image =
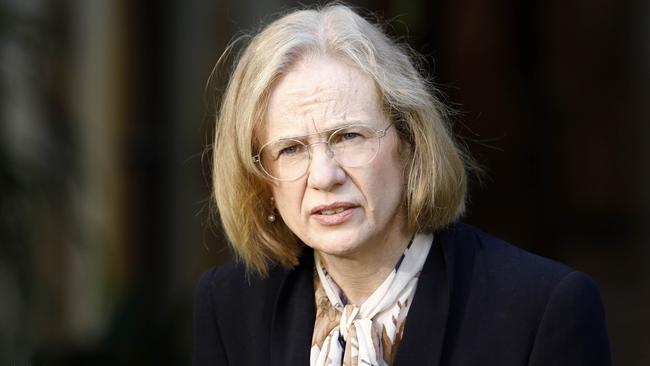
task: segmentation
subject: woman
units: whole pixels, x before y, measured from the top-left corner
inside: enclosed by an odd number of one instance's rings
[[[241,262],[208,271],[199,283],[195,312],[194,364],[199,365],[537,365],[610,365],[610,357],[602,305],[596,285],[585,275],[552,261],[534,256],[457,221],[464,211],[466,190],[465,160],[445,125],[443,110],[404,49],[346,6],[336,5],[290,13],[269,25],[253,38],[239,59],[226,89],[219,114],[214,149],[214,194],[226,234]]]

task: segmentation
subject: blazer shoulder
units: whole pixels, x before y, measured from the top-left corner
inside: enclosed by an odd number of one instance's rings
[[[472,257],[471,261],[455,261],[463,265],[457,265],[453,271],[459,283],[472,288],[493,298],[492,302],[507,306],[535,309],[540,315],[552,297],[574,291],[575,294],[583,295],[585,301],[600,302],[599,296],[589,296],[588,294],[600,294],[597,285],[588,275],[557,261],[534,254],[510,244],[469,225],[462,224],[455,227],[454,239],[445,244],[453,248],[454,256],[462,258]]]
[[[552,283],[556,285],[566,276],[576,271],[569,266],[560,262],[527,251],[498,238],[486,233],[479,229],[467,224],[460,224],[458,229],[467,242],[471,242],[477,261],[482,263],[488,271],[496,275],[500,274],[512,280],[519,279],[528,283]]]
[[[235,261],[230,261],[221,266],[216,266],[211,268],[204,273],[199,280],[197,288],[197,293],[211,294],[217,298],[217,301],[227,299],[229,303],[235,304],[240,301],[244,302],[251,297],[264,298],[270,296],[279,287],[287,271],[276,266],[271,267],[268,277],[262,277],[255,273],[249,273],[243,263]]]
[[[535,334],[535,341],[530,354],[529,365],[534,366],[551,365],[575,365],[610,366],[612,362],[604,308],[600,292],[596,284],[589,276],[577,271],[574,271],[564,277],[554,288],[552,293],[547,302]]]
[[[495,364],[562,365],[609,365],[609,348],[602,300],[596,283],[587,275],[559,262],[525,251],[469,225],[459,224],[439,236],[449,269],[453,276],[452,310],[450,320],[452,335],[459,339],[459,344],[470,345],[472,352],[458,352],[459,357],[490,358]],[[458,364],[472,364],[469,360]]]

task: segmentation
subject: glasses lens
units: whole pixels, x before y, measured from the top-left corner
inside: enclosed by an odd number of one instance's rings
[[[260,162],[263,169],[269,176],[279,180],[290,180],[297,179],[305,173],[309,164],[309,155],[307,146],[299,140],[289,139],[282,139],[264,146],[260,152]]]
[[[351,126],[337,131],[329,137],[329,146],[337,160],[343,165],[349,167],[359,167],[364,165],[373,160],[377,153],[379,148],[379,138],[374,129],[366,126]]]

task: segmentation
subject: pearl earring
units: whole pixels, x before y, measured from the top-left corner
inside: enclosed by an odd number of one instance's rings
[[[276,211],[275,207],[274,198],[272,197],[271,196],[270,201],[271,201],[272,213],[267,216],[267,220],[272,223],[276,221],[275,211]]]

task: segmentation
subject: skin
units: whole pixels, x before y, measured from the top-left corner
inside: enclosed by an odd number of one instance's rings
[[[360,306],[390,273],[413,233],[406,232],[405,209],[403,205],[404,167],[398,156],[399,138],[393,126],[381,140],[379,152],[372,162],[362,167],[350,168],[341,166],[328,155],[325,143],[312,146],[312,159],[307,173],[297,180],[288,182],[273,182],[270,187],[277,208],[284,222],[302,241],[317,252],[330,274],[352,303]],[[301,136],[316,133],[350,123],[364,123],[376,129],[385,129],[390,122],[381,110],[377,91],[374,82],[355,68],[328,56],[309,56],[296,63],[275,85],[270,96],[264,129],[260,137],[263,142],[280,138]],[[325,224],[311,211],[320,205],[330,205],[336,202],[343,202],[354,207],[345,209],[341,223]],[[322,141],[324,137],[318,135],[310,137],[310,142]]]

